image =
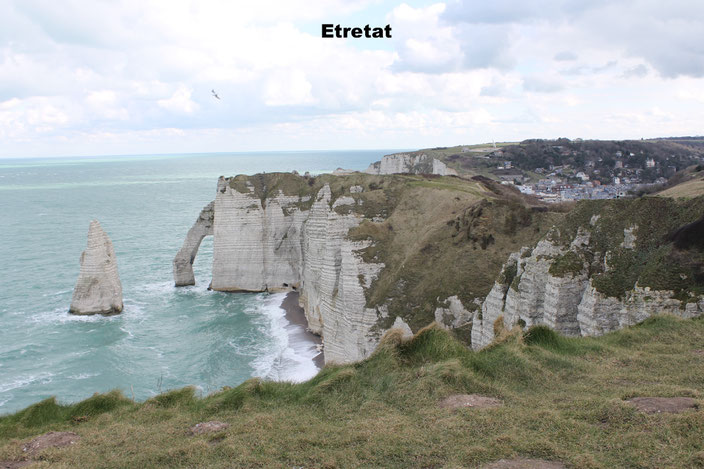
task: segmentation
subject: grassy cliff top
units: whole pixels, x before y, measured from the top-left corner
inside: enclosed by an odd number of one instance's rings
[[[196,397],[192,388],[173,391],[136,404],[116,391],[70,405],[59,405],[51,398],[12,415],[0,417],[0,461],[23,459],[22,444],[47,431],[73,431],[83,438],[72,446],[44,451],[34,468],[214,467],[321,468],[346,467],[471,467],[504,458],[525,457],[561,461],[568,467],[592,469],[622,467],[656,468],[671,467],[703,467],[704,409],[677,414],[641,414],[625,400],[638,396],[690,396],[702,403],[704,384],[704,319],[683,320],[672,317],[653,317],[642,324],[598,338],[564,338],[543,327],[504,334],[500,343],[477,353],[468,350],[441,329],[424,329],[411,342],[401,343],[396,333],[388,335],[374,356],[358,364],[326,367],[313,380],[298,384],[268,382],[254,379],[203,398]],[[480,394],[503,400],[504,406],[493,409],[464,408],[453,410],[439,407],[439,400],[456,393]],[[187,429],[197,423],[216,420],[230,424],[229,429],[192,437]]]

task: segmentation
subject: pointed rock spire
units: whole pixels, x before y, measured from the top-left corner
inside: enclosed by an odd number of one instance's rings
[[[120,313],[123,309],[122,288],[118,273],[116,258],[111,240],[101,227],[97,220],[93,220],[90,224],[86,249],[82,254],[80,260],[81,268],[75,288],[69,312],[73,314],[84,315],[99,314],[108,315]]]

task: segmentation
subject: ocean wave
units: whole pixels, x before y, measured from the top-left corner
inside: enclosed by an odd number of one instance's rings
[[[64,295],[73,291],[72,289],[67,289],[69,290],[63,290],[55,292],[50,293],[46,293],[42,295],[43,297],[56,296],[60,296]]]
[[[291,324],[286,318],[286,313],[280,306],[286,296],[286,293],[278,293],[266,296],[257,307],[253,308],[267,323],[268,327],[267,334],[272,340],[268,352],[260,356],[251,363],[255,376],[276,381],[302,382],[316,375],[319,370],[313,360],[318,354],[316,346],[305,335],[305,331],[302,326]]]
[[[0,383],[0,393],[8,392],[12,390],[22,388],[34,383],[38,382],[42,384],[47,384],[51,382],[54,374],[49,372],[44,372],[36,375],[32,375],[19,377],[13,380]]]
[[[49,311],[44,311],[33,314],[27,316],[27,321],[34,324],[60,323],[77,322],[98,322],[119,320],[120,316],[118,315],[111,316],[93,315],[76,315],[68,313],[68,307],[59,307]]]
[[[78,373],[80,374],[66,376],[68,379],[79,380],[87,379],[93,377],[99,376],[101,374],[99,373]]]

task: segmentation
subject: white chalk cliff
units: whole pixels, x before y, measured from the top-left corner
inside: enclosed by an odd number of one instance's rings
[[[205,206],[201,211],[198,218],[195,223],[188,232],[183,245],[173,261],[173,269],[175,284],[177,286],[182,286],[195,285],[195,279],[192,267],[200,245],[205,236],[213,235],[214,201]]]
[[[368,174],[384,175],[393,174],[433,174],[445,176],[446,175],[457,175],[457,173],[453,168],[448,168],[446,164],[441,161],[426,154],[414,155],[402,153],[383,156],[381,160],[370,165],[364,172]]]
[[[500,321],[505,328],[511,328],[517,324],[527,327],[539,324],[546,325],[565,335],[572,336],[588,336],[601,335],[643,321],[652,315],[665,313],[687,318],[695,317],[704,313],[704,297],[684,302],[674,298],[674,291],[656,290],[636,284],[621,297],[612,297],[599,292],[588,275],[588,264],[578,265],[584,260],[583,253],[591,251],[589,230],[581,229],[569,246],[562,246],[548,238],[541,240],[531,252],[525,247],[521,252],[513,253],[503,268],[503,272],[484,301],[481,310],[474,313],[472,332],[472,348],[477,349],[483,348],[495,339],[495,322]],[[551,268],[559,258],[569,254],[576,262],[569,271],[551,274]],[[624,241],[621,247],[633,250],[635,243],[634,228],[624,229]],[[592,219],[592,225],[598,220]]]
[[[80,271],[74,291],[69,312],[73,314],[81,315],[102,314],[107,315],[120,313],[123,309],[122,288],[118,273],[116,257],[112,243],[108,236],[103,230],[98,221],[94,220],[90,224],[86,248],[80,258]]]
[[[381,314],[377,308],[367,308],[364,289],[369,287],[384,264],[363,262],[358,252],[369,245],[370,241],[353,241],[347,238],[349,230],[359,224],[363,217],[348,209],[361,202],[352,197],[362,191],[361,186],[350,186],[347,195],[334,198],[328,185],[324,184],[311,201],[311,196],[286,195],[281,191],[261,199],[250,182],[246,183],[247,193],[231,188],[229,179],[219,178],[215,202],[205,208],[190,231],[173,264],[176,285],[194,284],[192,264],[203,236],[213,234],[214,240],[211,289],[219,291],[273,292],[297,290],[311,330],[323,337],[325,362],[343,363],[361,360],[371,354],[384,331],[375,331],[374,327]]]

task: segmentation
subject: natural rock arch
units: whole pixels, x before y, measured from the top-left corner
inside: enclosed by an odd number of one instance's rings
[[[213,229],[214,223],[214,200],[202,209],[197,220],[189,230],[182,246],[173,261],[173,270],[175,285],[182,286],[195,285],[195,279],[193,269],[193,264],[202,241],[207,236],[212,236],[214,233]]]

